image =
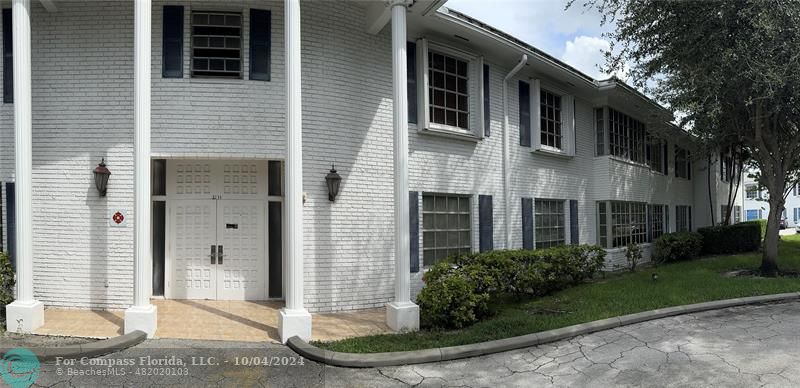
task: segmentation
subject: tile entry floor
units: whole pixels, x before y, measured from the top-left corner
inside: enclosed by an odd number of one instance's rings
[[[279,309],[283,306],[281,302],[187,300],[152,300],[158,311],[158,327],[155,337],[162,338],[242,341],[279,341],[277,326]],[[115,337],[122,334],[124,311],[120,310],[105,311],[51,308],[45,310],[45,325],[33,332],[39,334],[99,338]],[[351,337],[392,332],[385,324],[385,309],[375,309],[335,313],[312,314],[312,340],[329,341]]]

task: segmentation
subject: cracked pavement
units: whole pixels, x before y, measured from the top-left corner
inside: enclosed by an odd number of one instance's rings
[[[68,367],[83,370],[109,370],[106,366],[89,366],[43,365],[37,385],[59,387],[86,386],[163,386],[388,387],[417,386],[421,387],[570,386],[722,386],[727,387],[800,386],[800,314],[800,301],[788,303],[752,305],[667,318],[632,325],[529,348],[462,360],[408,366],[367,369],[351,369],[326,366],[307,360],[301,365],[269,366],[236,366],[236,358],[268,357],[283,364],[300,361],[290,349],[277,344],[200,341],[152,340],[125,351],[101,358],[107,360],[136,359],[149,354],[152,358],[173,356],[188,363],[213,357],[218,365],[186,365],[187,375],[165,376],[166,368],[157,375],[134,375],[137,366],[125,368],[125,376],[66,376]],[[56,373],[60,366],[62,375]]]

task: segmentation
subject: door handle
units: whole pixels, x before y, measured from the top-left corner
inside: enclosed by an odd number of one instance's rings
[[[211,245],[210,251],[210,255],[211,263],[212,265],[216,264],[216,258],[217,256],[216,251],[216,247],[215,245]]]
[[[218,247],[218,264],[222,265],[223,263],[223,256],[224,258],[223,251],[223,247],[224,246],[220,245]]]

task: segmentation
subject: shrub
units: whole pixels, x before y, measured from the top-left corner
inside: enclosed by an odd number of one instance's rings
[[[421,311],[421,325],[425,327],[460,328],[475,322],[488,314],[490,297],[507,294],[540,296],[561,289],[593,277],[603,267],[605,252],[601,247],[586,245],[562,246],[537,250],[504,250],[475,253],[452,257],[433,266],[425,275],[425,286],[417,298]]]
[[[634,243],[627,246],[625,255],[628,264],[628,268],[631,272],[635,272],[636,268],[638,264],[642,259],[642,251],[641,247],[637,244]]]
[[[728,225],[708,227],[697,230],[703,237],[703,252],[707,254],[720,254],[729,253],[748,252],[757,250],[760,246],[761,240],[761,223],[756,221],[750,221],[732,225]]]
[[[0,317],[3,323],[5,322],[6,314],[5,306],[13,302],[14,298],[15,274],[11,264],[10,258],[6,252],[0,252],[0,304],[2,308],[0,313]]]
[[[700,255],[703,245],[703,237],[699,233],[691,232],[677,232],[662,235],[655,240],[653,255],[653,259],[657,262],[661,263],[682,260],[689,260],[695,258]]]
[[[440,267],[438,276],[433,279],[426,278],[426,284],[416,299],[422,313],[420,318],[422,327],[438,327],[461,328],[473,324],[488,313],[489,294],[477,292],[475,283],[467,277],[463,268],[455,268],[446,262],[441,262],[435,266]]]

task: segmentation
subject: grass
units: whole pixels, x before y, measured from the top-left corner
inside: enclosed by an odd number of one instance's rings
[[[413,350],[469,344],[538,332],[606,318],[666,307],[739,297],[800,291],[800,279],[787,277],[770,279],[741,277],[733,278],[720,276],[722,272],[737,269],[756,269],[760,264],[760,252],[729,256],[719,256],[643,269],[639,272],[612,275],[607,278],[584,284],[541,298],[526,300],[509,299],[495,303],[496,313],[491,318],[460,330],[423,330],[411,333],[366,336],[331,342],[316,342],[316,346],[339,352],[363,353]],[[800,271],[800,235],[782,237],[779,248],[778,266],[784,271]],[[651,278],[652,272],[657,272],[658,280],[654,282]]]

